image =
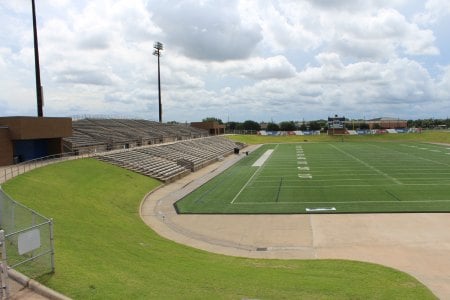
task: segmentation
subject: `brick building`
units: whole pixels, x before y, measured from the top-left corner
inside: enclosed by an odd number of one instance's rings
[[[225,133],[225,125],[222,125],[215,121],[211,121],[207,122],[192,122],[191,125],[193,127],[203,129],[208,131],[210,135],[220,135]]]
[[[55,154],[59,154],[63,152],[63,145],[62,138],[67,137],[72,135],[72,122],[71,118],[35,117],[28,117],[18,116],[16,117],[0,117],[0,166],[13,164]]]

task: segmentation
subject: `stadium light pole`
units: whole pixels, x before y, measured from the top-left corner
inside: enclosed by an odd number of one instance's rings
[[[153,55],[157,56],[158,60],[158,87],[159,107],[159,122],[162,123],[162,112],[161,93],[160,74],[160,60],[161,52],[163,49],[163,44],[160,42],[155,42],[154,45],[154,50]]]
[[[37,28],[36,23],[36,19],[35,2],[36,1],[32,0],[32,11],[33,23],[34,45],[35,67],[36,90],[37,102],[37,107],[38,117],[43,117],[43,99],[40,72],[39,56],[38,45]]]

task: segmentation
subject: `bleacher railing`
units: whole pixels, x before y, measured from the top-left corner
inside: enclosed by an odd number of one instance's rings
[[[82,158],[90,157],[94,155],[94,153],[89,153],[77,155],[73,152],[66,152],[68,153],[63,153],[39,158],[27,161],[13,165],[5,167],[0,167],[0,184],[5,182],[10,179],[36,168],[47,165],[67,160]]]

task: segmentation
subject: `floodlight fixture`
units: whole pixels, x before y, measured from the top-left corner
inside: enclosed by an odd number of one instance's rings
[[[159,122],[162,123],[162,110],[161,93],[160,74],[160,60],[161,52],[163,49],[163,44],[160,42],[155,42],[154,45],[154,49],[153,55],[157,56],[158,58],[158,86],[159,112]]]

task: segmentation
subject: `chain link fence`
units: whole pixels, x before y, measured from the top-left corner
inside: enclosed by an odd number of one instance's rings
[[[2,297],[7,293],[7,276],[7,269],[10,268],[20,272],[31,278],[35,278],[41,275],[54,272],[55,268],[54,263],[53,224],[52,220],[45,217],[33,210],[17,202],[7,195],[0,187],[0,229],[4,232],[3,237],[0,233],[0,243],[2,246],[2,266],[1,270],[2,288]]]

